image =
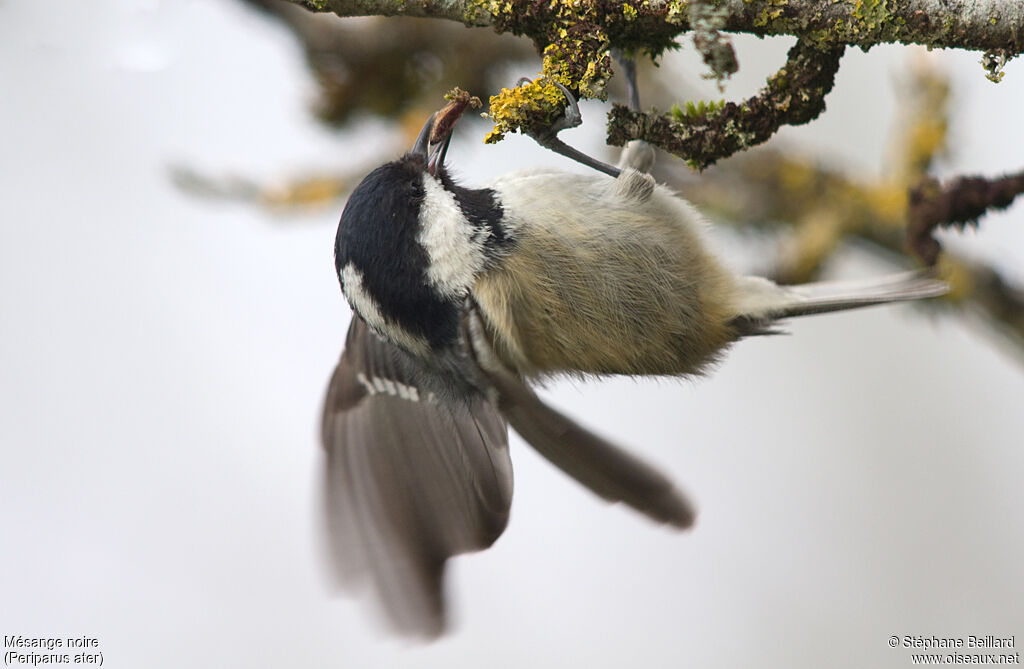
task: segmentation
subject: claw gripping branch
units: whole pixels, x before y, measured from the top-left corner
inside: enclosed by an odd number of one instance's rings
[[[606,85],[612,73],[612,63],[609,53],[613,47],[657,55],[674,45],[674,38],[682,29],[685,3],[677,0],[667,2],[608,0],[510,0],[500,4],[500,11],[493,11],[496,31],[528,35],[543,55],[542,72],[532,83],[512,89],[505,89],[491,98],[489,115],[496,125],[485,141],[497,142],[508,132],[519,130],[528,133],[536,133],[559,117],[566,102],[553,82],[557,81],[570,89],[580,99],[606,99]],[[679,23],[673,22],[672,16],[678,17]]]

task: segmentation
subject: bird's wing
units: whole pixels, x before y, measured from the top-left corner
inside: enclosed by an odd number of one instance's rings
[[[485,330],[476,303],[470,303],[463,320],[464,332],[472,353],[484,377],[490,384],[494,402],[512,427],[540,454],[595,493],[610,502],[622,502],[658,522],[688,529],[693,523],[696,515],[694,507],[685,494],[655,468],[587,429],[543,402],[519,376],[506,368],[493,352],[484,334]]]
[[[322,437],[326,453],[326,513],[331,561],[343,583],[370,580],[391,623],[402,633],[434,638],[445,630],[443,575],[446,560],[453,555],[485,548],[495,541],[507,525],[512,491],[512,473],[505,422],[491,406],[480,401],[473,408],[441,400],[417,386],[415,372],[402,352],[370,331],[365,322],[354,315],[343,354],[330,382],[323,412]]]

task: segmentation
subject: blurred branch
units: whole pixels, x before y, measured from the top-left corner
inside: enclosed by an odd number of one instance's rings
[[[706,172],[697,183],[673,163],[661,168],[661,179],[678,183],[682,194],[703,209],[740,227],[778,228],[780,224],[789,224],[772,276],[782,283],[799,283],[814,280],[842,243],[865,242],[883,258],[902,264],[907,263],[908,220],[911,210],[911,188],[921,181],[936,156],[945,150],[947,135],[948,81],[922,60],[902,86],[903,122],[896,135],[890,173],[876,182],[863,181],[816,163],[763,148],[738,155]],[[943,301],[930,301],[921,308],[937,308],[950,304],[964,313],[977,317],[1024,356],[1024,288],[1013,284],[987,263],[967,259],[947,251],[938,258],[939,273],[951,284],[952,291]],[[994,189],[1002,196],[991,201],[1004,201],[1020,183],[1016,174]],[[985,208],[970,210],[979,216]]]
[[[982,177],[959,177],[943,186],[935,178],[926,178],[911,188],[909,193],[908,238],[911,249],[928,265],[934,265],[940,251],[940,243],[931,235],[937,227],[956,227],[961,230],[968,225],[977,225],[977,219],[991,209],[1006,209],[1024,189],[1024,171],[992,180]]]
[[[351,189],[366,172],[367,168],[360,168],[341,175],[326,176],[322,175],[288,179],[283,182],[263,183],[238,175],[213,175],[201,173],[188,166],[174,165],[169,168],[172,182],[181,190],[198,198],[228,202],[237,202],[250,204],[279,213],[293,213],[298,209],[316,209],[331,206]]]
[[[786,283],[799,283],[817,279],[825,264],[843,243],[864,241],[883,258],[905,266],[907,191],[892,183],[867,184],[807,161],[788,157],[776,151],[763,149],[736,157],[706,173],[699,183],[683,183],[678,190],[703,210],[714,213],[716,220],[728,221],[741,228],[776,228],[780,223],[792,226],[774,270],[770,272],[776,280]],[[921,308],[940,308],[948,304],[980,318],[991,329],[1011,342],[1019,354],[1024,355],[1024,287],[1013,284],[992,266],[945,251],[938,260],[939,273],[951,284],[952,292],[943,300],[930,300]]]
[[[248,4],[285,25],[301,43],[307,60],[318,81],[321,95],[316,111],[321,120],[333,125],[341,125],[357,112],[392,117],[408,112],[416,113],[415,127],[418,132],[424,109],[434,110],[441,96],[456,83],[471,92],[483,93],[496,87],[495,81],[509,63],[535,57],[528,43],[510,36],[498,36],[482,31],[468,31],[456,24],[408,19],[367,19],[339,21],[327,16],[314,14],[283,0],[243,0]]]

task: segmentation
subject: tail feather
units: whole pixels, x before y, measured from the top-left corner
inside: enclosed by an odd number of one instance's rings
[[[758,334],[778,334],[778,330],[772,327],[775,322],[786,318],[844,310],[894,302],[937,297],[949,292],[948,284],[934,278],[928,271],[915,271],[862,280],[821,282],[792,286],[780,286],[766,279],[755,277],[744,277],[741,284],[736,316],[732,323],[744,336]]]

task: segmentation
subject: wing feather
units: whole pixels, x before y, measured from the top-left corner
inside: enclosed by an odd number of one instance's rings
[[[505,422],[493,407],[483,402],[468,406],[439,399],[416,385],[421,374],[400,351],[372,333],[361,319],[353,318],[344,352],[328,387],[321,432],[326,453],[325,501],[330,553],[335,572],[344,585],[368,582],[377,595],[390,622],[401,633],[429,637],[438,636],[445,628],[443,577],[445,563],[450,556],[486,548],[498,538],[507,524],[512,492],[512,474]]]

